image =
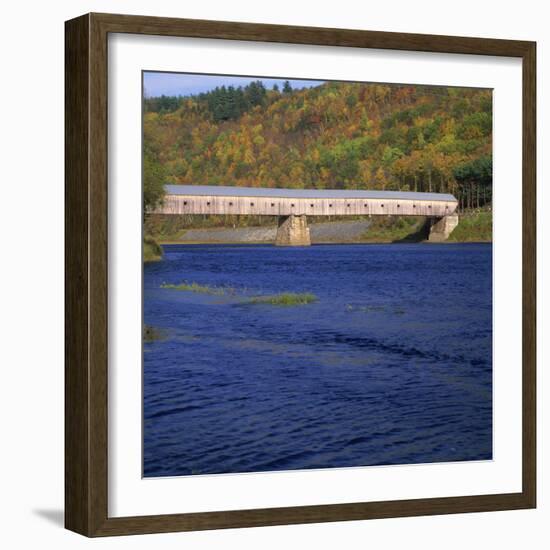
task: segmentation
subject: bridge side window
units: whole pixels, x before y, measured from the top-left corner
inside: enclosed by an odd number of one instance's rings
[[[294,207],[296,205],[292,203],[291,202],[291,207]]]
[[[250,206],[253,207],[254,205],[253,201],[252,203],[251,201]]]
[[[413,208],[416,208],[416,206],[417,205],[413,204]]]
[[[209,202],[207,202],[207,206],[210,206],[211,203]]]
[[[273,203],[271,203],[271,207],[274,207],[276,205]]]
[[[397,204],[397,208],[400,208],[400,206],[401,205]]]
[[[329,204],[329,208],[332,208],[333,205],[331,204]]]
[[[310,204],[310,207],[313,208],[314,206],[314,204]]]
[[[185,202],[182,204],[187,205],[187,201],[183,201]]]
[[[348,203],[347,206],[348,208],[351,207],[351,204]]]
[[[229,202],[229,206],[232,206],[233,204],[233,202]]]
[[[381,208],[384,208],[384,204],[381,204]]]

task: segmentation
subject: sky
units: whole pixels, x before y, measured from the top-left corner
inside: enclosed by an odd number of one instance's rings
[[[144,72],[143,76],[144,82],[144,91],[146,97],[154,97],[163,95],[174,96],[182,95],[183,96],[196,94],[209,91],[219,86],[245,86],[251,82],[259,80],[263,83],[266,88],[271,89],[276,82],[281,90],[285,80],[289,80],[293,88],[300,88],[318,86],[324,81],[305,80],[278,78],[246,77],[230,76],[186,74],[180,73]]]

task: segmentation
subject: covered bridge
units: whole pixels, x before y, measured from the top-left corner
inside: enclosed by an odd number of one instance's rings
[[[165,185],[166,194],[162,205],[154,213],[166,214],[264,215],[280,217],[276,243],[280,245],[310,245],[309,231],[306,216],[384,215],[395,216],[427,216],[433,221],[430,233],[430,240],[445,240],[458,223],[458,217],[455,212],[458,204],[454,196],[449,194],[390,191],[260,188],[225,186],[179,185]]]

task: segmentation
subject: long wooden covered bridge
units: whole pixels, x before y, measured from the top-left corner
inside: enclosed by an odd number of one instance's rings
[[[165,185],[166,194],[162,205],[154,213],[175,215],[188,214],[246,215],[278,216],[279,222],[276,241],[277,245],[303,246],[311,244],[307,222],[307,216],[384,215],[389,216],[426,216],[432,220],[429,241],[445,241],[458,223],[457,200],[452,194],[389,191],[261,188],[225,186],[179,185]]]

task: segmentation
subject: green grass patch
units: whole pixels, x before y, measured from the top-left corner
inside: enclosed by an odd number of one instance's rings
[[[227,288],[204,285],[194,282],[191,283],[184,282],[177,284],[173,284],[163,283],[160,288],[192,292],[211,295],[222,296],[220,295],[230,294],[234,293],[233,289]]]
[[[419,242],[427,239],[426,222],[426,218],[421,216],[405,216],[401,217],[391,216],[372,216],[370,225],[361,237],[361,242],[381,243],[404,242]]]
[[[370,225],[361,238],[362,242],[380,243],[403,242],[421,242],[426,240],[428,236],[428,228],[425,217],[389,217],[373,217]],[[446,241],[450,242],[492,242],[492,210],[470,210],[459,214],[459,224]]]
[[[149,236],[145,236],[143,243],[143,261],[146,262],[158,261],[162,259],[163,253],[162,247],[155,241],[155,239]]]
[[[317,301],[317,297],[311,293],[299,293],[286,292],[275,295],[256,296],[240,302],[246,304],[260,304],[280,306],[292,306],[309,304]],[[234,288],[203,285],[195,282],[184,282],[177,284],[163,283],[160,288],[191,292],[216,296],[231,295],[235,295],[236,292]]]
[[[250,304],[262,304],[280,306],[292,306],[309,304],[317,301],[317,297],[311,293],[294,293],[287,292],[279,294],[266,296],[260,296],[254,297],[247,302]]]
[[[450,242],[488,242],[492,241],[492,211],[488,210],[480,210],[467,212],[459,215],[459,223],[447,240]]]

